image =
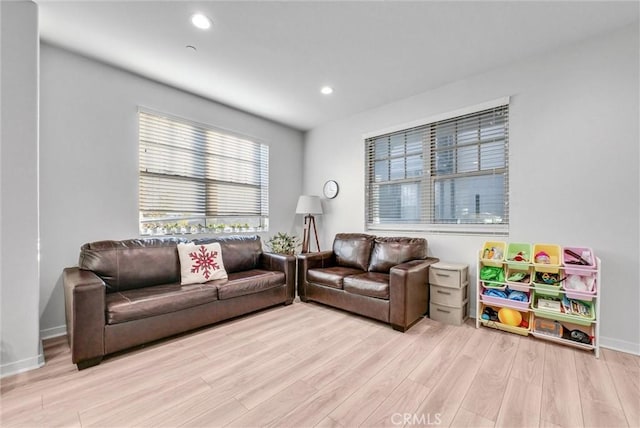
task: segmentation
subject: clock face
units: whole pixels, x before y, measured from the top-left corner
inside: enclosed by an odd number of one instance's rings
[[[339,189],[337,182],[333,180],[330,180],[325,183],[323,189],[324,196],[330,199],[334,198],[337,196]]]

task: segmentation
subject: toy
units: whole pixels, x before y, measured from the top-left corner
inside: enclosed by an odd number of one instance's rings
[[[550,335],[556,337],[562,337],[563,333],[563,328],[559,322],[545,319],[541,318],[536,318],[535,320],[534,331],[539,332]]]
[[[498,312],[498,317],[501,323],[512,326],[519,326],[522,321],[522,314],[518,311],[510,308],[501,308]]]
[[[592,339],[589,335],[578,329],[570,330],[563,326],[562,338],[573,341],[586,344],[591,344]]]
[[[510,300],[518,301],[523,302],[528,302],[529,298],[528,297],[524,292],[515,290],[509,290],[509,293],[507,297]]]
[[[501,290],[495,289],[485,289],[484,293],[483,294],[487,296],[500,298],[505,299],[509,298],[508,297],[507,292]]]
[[[524,282],[528,279],[529,275],[524,272],[513,272],[507,279],[508,281],[513,282]]]
[[[482,315],[482,319],[487,320],[497,321],[498,319],[498,314],[493,308],[489,307],[485,307],[485,308]]]
[[[565,260],[565,263],[571,264],[586,265],[591,265],[590,261],[589,261],[584,258],[589,258],[590,255],[588,251],[584,252],[582,256],[569,249],[564,249],[565,254],[569,255],[575,258],[577,260]]]
[[[489,248],[485,248],[483,254],[483,258],[487,259],[496,260],[501,260],[503,255],[502,256],[502,252],[499,248],[495,247],[491,247]]]
[[[483,266],[480,271],[480,279],[485,282],[485,286],[494,287],[500,287],[504,281],[504,271],[501,267]]]
[[[559,274],[550,273],[544,272],[536,272],[535,277],[535,282],[540,283],[554,285],[561,282],[565,280],[567,278],[560,278]]]
[[[542,251],[541,251],[535,254],[535,262],[541,264],[549,264],[550,262],[550,257],[546,252]]]
[[[528,262],[528,258],[525,252],[520,251],[510,260],[514,261],[523,262]]]
[[[567,276],[565,284],[565,289],[579,291],[588,292],[592,292],[595,280],[593,276],[567,275]]]

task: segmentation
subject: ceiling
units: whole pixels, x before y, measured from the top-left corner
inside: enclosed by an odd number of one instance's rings
[[[307,2],[239,1],[70,1],[36,0],[39,5],[41,38],[45,41],[225,104],[301,130],[311,129],[323,123],[373,108],[537,54],[585,39],[638,21],[639,2],[547,1],[534,2],[444,1]],[[202,12],[213,20],[213,26],[205,31],[194,28],[189,19],[194,12]],[[330,85],[336,90],[329,96],[319,93],[322,85]]]

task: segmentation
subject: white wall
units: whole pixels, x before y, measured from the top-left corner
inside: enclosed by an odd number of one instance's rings
[[[319,224],[324,248],[330,246],[334,235],[339,232],[364,231],[364,151],[363,134],[489,101],[504,96],[510,96],[510,234],[504,240],[514,242],[545,242],[592,247],[602,260],[603,270],[601,309],[601,344],[640,354],[639,204],[639,57],[638,24],[607,35],[461,81],[316,128],[306,134],[304,192],[320,194],[324,180],[335,179],[340,183],[340,194],[336,199],[324,202],[326,213]],[[475,278],[475,258],[484,241],[494,239],[486,236],[415,235],[428,237],[431,254],[444,260],[468,263]]]
[[[37,6],[31,2],[22,1],[18,2],[0,2],[1,27],[1,92],[0,209],[0,377],[37,367],[44,362],[41,351],[38,318],[39,281],[38,250],[38,59],[39,47],[38,18]]]
[[[137,107],[142,106],[255,137],[270,146],[270,232],[262,234],[263,241],[278,231],[294,231],[296,198],[301,193],[303,137],[300,132],[149,80],[43,43],[41,47],[41,141],[40,165],[41,207],[41,268],[40,295],[41,325],[43,337],[63,333],[65,323],[61,275],[63,267],[76,265],[81,244],[96,240],[138,237],[138,168]]]

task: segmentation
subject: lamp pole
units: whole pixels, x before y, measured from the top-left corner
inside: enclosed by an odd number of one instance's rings
[[[314,234],[316,243],[317,251],[320,252],[319,242],[315,220],[315,216],[311,214],[306,214],[304,222],[304,229],[302,249],[302,253],[306,253],[310,252],[311,242],[311,229],[313,229]]]

